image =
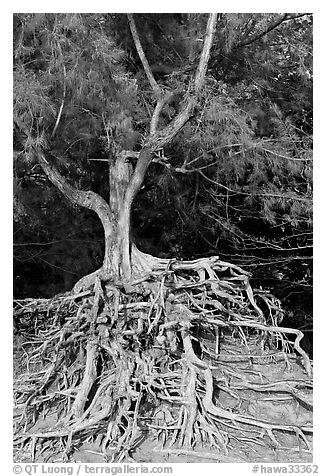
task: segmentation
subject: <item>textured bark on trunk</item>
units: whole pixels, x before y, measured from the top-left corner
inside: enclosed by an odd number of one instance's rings
[[[110,186],[110,206],[113,216],[113,222],[114,231],[113,236],[110,236],[108,240],[105,240],[105,254],[102,269],[104,276],[113,277],[120,279],[130,279],[131,275],[130,254],[130,228],[129,224],[130,216],[130,211],[124,207],[125,197],[130,181],[132,173],[132,166],[125,155],[121,154],[116,159],[115,163],[111,166],[109,178]]]

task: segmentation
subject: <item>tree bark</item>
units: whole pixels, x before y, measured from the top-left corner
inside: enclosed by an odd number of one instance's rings
[[[115,237],[104,244],[107,251],[103,264],[103,270],[104,274],[110,275],[114,274],[118,279],[129,279],[131,275],[130,259],[128,260],[127,256],[130,256],[130,225],[127,226],[130,220],[130,213],[124,209],[125,196],[130,180],[132,173],[132,167],[126,155],[122,153],[117,157],[115,162],[110,169],[110,207],[114,215],[115,231]]]

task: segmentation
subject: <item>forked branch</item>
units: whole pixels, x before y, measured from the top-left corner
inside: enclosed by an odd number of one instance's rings
[[[125,201],[131,204],[143,182],[147,168],[152,160],[152,152],[163,147],[172,140],[190,118],[199,93],[203,85],[206,73],[215,31],[217,19],[217,14],[213,13],[209,15],[207,24],[204,44],[194,81],[194,87],[193,94],[191,94],[181,110],[173,120],[163,129],[149,135],[141,152],[134,173],[125,196]],[[155,114],[158,115],[164,103],[158,103],[157,107],[154,112],[152,123],[153,124]]]

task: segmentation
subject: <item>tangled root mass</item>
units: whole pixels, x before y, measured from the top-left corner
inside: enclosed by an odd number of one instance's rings
[[[193,261],[160,260],[154,271],[127,285],[102,280],[95,273],[93,283],[87,287],[79,286],[72,292],[49,299],[28,299],[15,301],[14,318],[20,341],[19,362],[14,381],[15,407],[15,446],[18,454],[29,446],[33,459],[46,447],[61,449],[68,459],[74,448],[95,437],[108,461],[118,461],[131,456],[142,440],[149,436],[158,438],[164,448],[188,451],[201,447],[214,449],[221,454],[227,453],[235,440],[245,441],[247,445],[269,445],[276,448],[285,444],[282,435],[294,434],[299,446],[309,453],[312,424],[258,417],[248,409],[253,398],[274,401],[291,401],[311,413],[311,361],[299,345],[303,335],[299,330],[281,327],[283,313],[279,301],[268,292],[251,288],[248,273],[236,266],[212,257]],[[267,376],[264,370],[269,366],[281,366],[290,370],[294,361],[301,366],[302,375],[298,380]],[[40,428],[37,423],[41,420],[46,423]]]

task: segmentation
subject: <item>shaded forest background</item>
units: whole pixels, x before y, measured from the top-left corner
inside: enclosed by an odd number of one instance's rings
[[[220,14],[210,60],[207,79],[194,115],[168,147],[158,152],[148,171],[145,183],[135,201],[132,217],[135,243],[143,251],[157,256],[192,259],[215,254],[253,273],[253,286],[268,288],[281,299],[290,325],[312,333],[312,14]],[[152,94],[133,42],[125,14],[15,14],[14,19],[14,290],[15,298],[46,297],[71,289],[78,279],[101,266],[104,246],[102,226],[96,216],[87,210],[72,207],[48,181],[40,166],[33,162],[30,147],[43,140],[42,147],[50,149],[59,169],[79,188],[92,190],[104,197],[109,196],[109,182],[103,178],[118,147],[136,150],[146,132],[148,116],[153,111]],[[160,120],[168,123],[179,110],[202,47],[205,18],[199,14],[136,14],[135,18],[143,47],[157,82],[174,93]],[[39,130],[47,130],[47,140],[39,134]]]

